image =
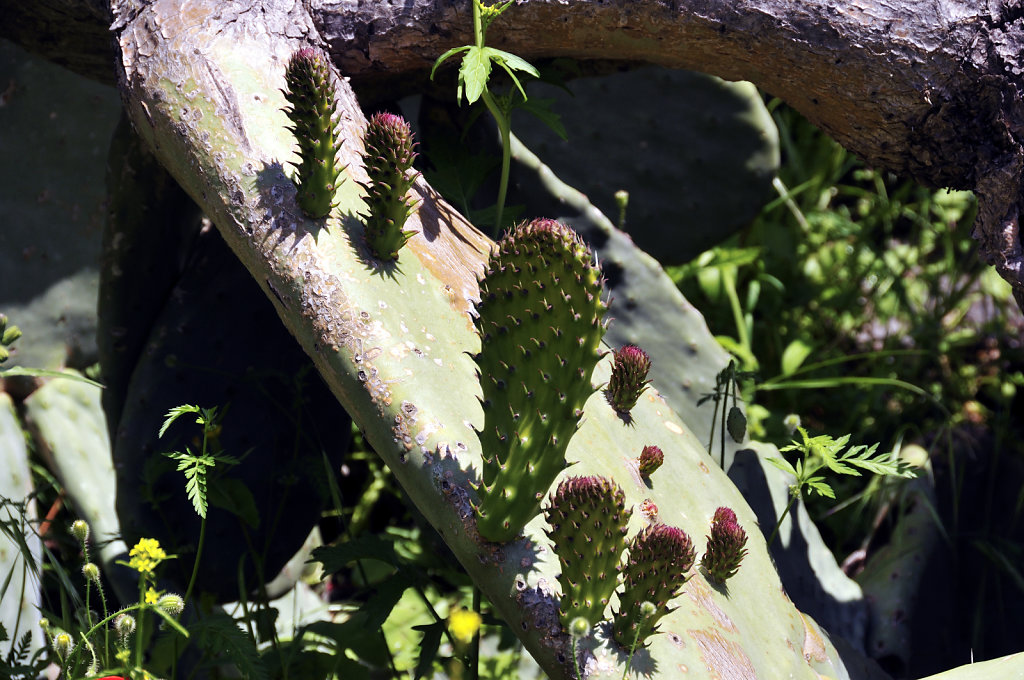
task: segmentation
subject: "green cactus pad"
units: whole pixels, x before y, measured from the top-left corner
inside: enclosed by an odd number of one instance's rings
[[[336,96],[326,60],[319,52],[310,48],[304,48],[294,53],[287,66],[285,75],[287,87],[283,94],[291,106],[284,110],[293,124],[290,128],[299,144],[300,163],[296,164],[297,174],[295,180],[299,205],[308,216],[317,219],[327,216],[334,205],[334,196],[342,168],[338,166],[337,157],[341,144],[335,133]]]
[[[559,472],[566,467],[564,452],[578,426],[584,402],[595,391],[590,378],[600,356],[599,346],[605,330],[603,319],[607,306],[602,299],[602,275],[589,249],[570,228],[553,220],[535,220],[515,229],[503,238],[491,256],[481,283],[481,299],[475,324],[481,338],[481,350],[475,357],[482,387],[485,422],[479,433],[484,454],[481,484],[477,488],[478,530],[483,538],[497,542],[511,541],[540,509],[541,499]]]
[[[622,570],[623,588],[619,598],[620,606],[614,617],[613,636],[619,644],[628,649],[638,640],[638,645],[643,646],[647,637],[657,631],[657,621],[673,610],[668,605],[669,601],[678,594],[689,577],[687,573],[694,564],[695,550],[689,536],[679,528],[659,523],[646,526],[630,543],[628,559]],[[655,613],[645,618],[642,614],[641,607],[644,602],[651,602],[655,607]]]
[[[403,227],[413,208],[413,201],[406,196],[419,173],[409,173],[416,156],[410,125],[402,117],[389,113],[377,113],[369,119],[364,140],[364,163],[369,179],[368,183],[360,183],[367,192],[366,200],[369,210],[366,216],[366,242],[376,258],[387,261],[397,259],[398,252],[415,232],[404,231]]]
[[[550,527],[547,532],[559,560],[562,595],[559,614],[563,626],[567,631],[575,618],[584,617],[592,627],[603,619],[605,609],[617,585],[619,560],[625,549],[627,526],[630,514],[626,508],[623,490],[611,479],[602,476],[570,477],[561,482],[545,510],[545,518]]]

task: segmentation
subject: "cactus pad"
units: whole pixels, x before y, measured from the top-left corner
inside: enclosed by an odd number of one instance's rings
[[[570,477],[560,483],[544,513],[550,528],[547,532],[558,558],[561,571],[559,577],[562,593],[559,618],[567,631],[575,618],[582,617],[593,627],[604,618],[604,611],[617,584],[619,562],[626,545],[626,534],[629,517],[623,491],[614,481],[602,476]]]
[[[481,340],[481,349],[475,358],[482,387],[485,422],[479,434],[483,450],[482,482],[477,487],[478,531],[489,541],[504,542],[515,538],[529,520],[539,512],[541,500],[558,473],[566,467],[564,455],[570,438],[578,427],[584,402],[595,391],[590,378],[600,356],[599,345],[605,330],[602,274],[589,249],[570,228],[554,220],[537,220],[517,227],[502,239],[491,256],[480,284],[481,298],[475,321]]]
[[[287,85],[284,95],[290,105],[285,112],[293,124],[291,129],[299,145],[300,162],[296,164],[297,174],[295,180],[300,208],[311,218],[318,219],[327,216],[332,208],[341,169],[338,165],[337,156],[341,143],[335,133],[336,96],[326,60],[319,52],[310,48],[304,48],[295,52],[287,64],[285,77]]]
[[[370,182],[360,184],[367,191],[366,240],[375,257],[382,260],[397,260],[398,252],[415,232],[402,230],[413,208],[413,202],[406,196],[419,173],[408,174],[417,155],[414,150],[415,145],[409,124],[402,117],[389,113],[377,113],[369,119],[364,140],[364,163]]]
[[[668,605],[669,601],[677,595],[689,577],[687,573],[694,564],[695,552],[691,539],[684,531],[669,525],[659,523],[646,526],[630,543],[628,559],[622,570],[623,590],[620,595],[620,607],[614,618],[613,630],[614,639],[623,647],[630,648],[636,639],[642,647],[646,638],[657,631],[656,622],[672,610]],[[645,601],[655,605],[655,613],[645,617],[641,613],[641,606]]]

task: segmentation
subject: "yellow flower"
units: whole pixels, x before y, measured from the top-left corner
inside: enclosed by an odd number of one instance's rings
[[[458,641],[464,644],[471,642],[474,636],[480,628],[482,621],[481,615],[473,611],[460,608],[452,612],[449,617],[449,629],[453,637]]]
[[[152,575],[156,566],[163,560],[167,558],[165,551],[160,546],[158,540],[149,538],[141,538],[129,553],[130,558],[129,566],[145,576]]]
[[[153,588],[149,588],[145,594],[145,600],[146,604],[157,604],[159,597],[159,595]]]

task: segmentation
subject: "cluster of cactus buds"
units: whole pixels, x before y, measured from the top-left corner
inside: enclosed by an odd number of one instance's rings
[[[21,337],[22,333],[20,329],[15,325],[8,325],[8,318],[5,314],[0,314],[0,363],[6,362],[10,355],[7,347],[12,344]]]
[[[618,565],[626,544],[626,535],[629,516],[623,491],[613,480],[600,476],[570,477],[561,482],[550,498],[550,504],[545,510],[545,516],[550,528],[547,532],[558,558],[561,570],[559,580],[562,592],[560,618],[564,627],[569,631],[574,621],[582,617],[592,627],[604,618],[604,611],[618,583]]]
[[[377,259],[388,261],[396,259],[399,251],[415,232],[402,230],[405,223],[413,209],[413,201],[406,196],[419,173],[408,173],[417,155],[410,126],[401,116],[389,113],[377,113],[370,118],[364,138],[364,162],[369,181],[361,185],[367,192],[368,214],[364,216],[366,220],[366,242]]]
[[[694,564],[696,553],[691,540],[685,532],[678,528],[657,522],[646,527],[631,541],[627,560],[622,569],[622,590],[619,597],[620,606],[613,619],[613,637],[623,647],[630,649],[634,643],[645,646],[645,640],[657,631],[657,622],[674,609],[667,606],[671,599],[676,596],[689,578],[687,574]],[[654,605],[654,612],[645,614],[640,607],[645,601]]]
[[[727,507],[719,507],[714,513],[707,542],[706,551],[701,560],[701,565],[712,579],[721,584],[736,573],[746,552],[745,547],[747,536],[743,528],[739,525],[734,511]]]
[[[299,206],[310,218],[319,219],[328,215],[334,206],[334,196],[342,169],[338,164],[337,157],[341,144],[336,135],[336,103],[335,90],[325,58],[320,52],[311,48],[303,48],[294,53],[287,64],[285,76],[287,88],[283,93],[290,106],[283,109],[293,125],[289,128],[298,141],[300,162],[294,165],[297,171],[295,179]]]
[[[652,445],[648,445],[643,448],[637,462],[639,471],[641,475],[648,477],[662,465],[664,461],[664,455],[662,451],[659,447]]]
[[[630,412],[649,383],[647,376],[651,366],[651,360],[645,351],[635,345],[627,345],[614,353],[614,358],[611,377],[606,388],[606,394],[608,401],[615,410],[625,414]]]
[[[590,379],[600,356],[600,343],[605,331],[603,289],[603,276],[589,248],[570,228],[554,220],[541,219],[517,226],[501,239],[489,259],[479,287],[481,298],[474,321],[481,339],[481,351],[474,357],[482,389],[485,420],[479,434],[483,452],[482,481],[477,487],[477,524],[480,535],[489,541],[504,542],[514,539],[529,520],[540,512],[540,503],[556,477],[567,465],[564,452],[579,423],[585,401],[596,391]]]

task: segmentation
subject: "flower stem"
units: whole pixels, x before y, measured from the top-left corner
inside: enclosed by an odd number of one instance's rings
[[[791,495],[789,503],[787,505],[785,510],[777,522],[770,537],[767,542],[767,546],[770,548],[779,531],[780,527],[792,508],[798,497]]]
[[[510,130],[510,118],[504,114],[490,93],[485,89],[482,93],[482,98],[486,106],[498,125],[502,146],[502,164],[497,201],[494,236],[497,236],[501,231],[502,216],[506,195],[510,170],[511,151]]]

